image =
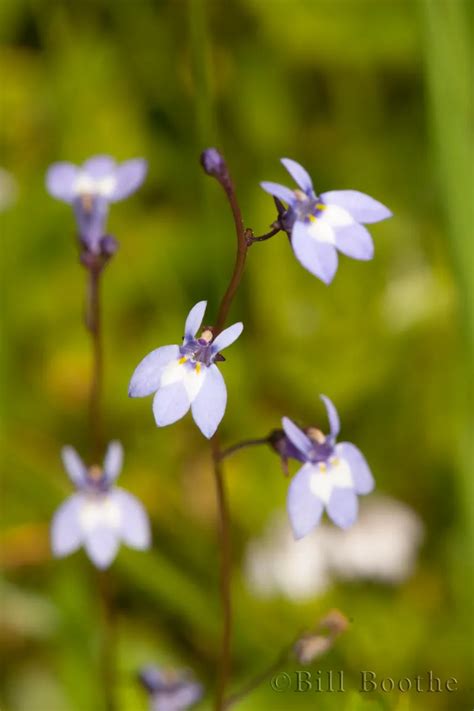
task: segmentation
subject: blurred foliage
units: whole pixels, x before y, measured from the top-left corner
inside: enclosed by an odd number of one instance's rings
[[[109,225],[122,247],[105,274],[103,295],[106,354],[105,412],[107,436],[122,439],[127,454],[122,484],[145,501],[153,519],[154,547],[148,554],[122,550],[112,570],[118,606],[118,692],[121,711],[144,710],[147,701],[135,684],[136,667],[147,661],[190,667],[212,688],[219,631],[214,497],[208,447],[189,418],[166,430],[155,429],[148,400],[127,401],[128,377],[144,353],[181,336],[184,315],[193,303],[207,297],[211,320],[231,269],[234,250],[232,224],[220,189],[199,170],[198,154],[205,145],[221,146],[231,166],[247,223],[261,233],[274,218],[272,202],[258,187],[259,179],[285,181],[278,157],[288,155],[305,164],[320,190],[356,188],[375,196],[394,210],[395,218],[373,228],[377,259],[367,264],[344,259],[330,290],[300,267],[282,235],[251,249],[244,281],[230,318],[244,320],[246,330],[223,366],[230,399],[222,430],[225,442],[268,433],[285,413],[302,422],[321,422],[323,412],[316,393],[329,393],[342,413],[343,437],[358,444],[370,460],[379,490],[406,502],[420,514],[428,533],[416,574],[402,587],[347,583],[306,604],[254,599],[238,569],[247,540],[263,531],[273,510],[284,507],[287,484],[273,455],[264,449],[240,453],[227,466],[233,524],[235,617],[234,666],[236,685],[272,661],[277,651],[330,606],[338,605],[354,623],[328,656],[315,663],[317,669],[344,669],[350,693],[317,695],[320,709],[449,709],[469,706],[469,640],[466,630],[469,544],[467,522],[473,500],[465,427],[465,370],[472,319],[472,245],[467,191],[472,184],[469,123],[463,119],[472,103],[468,57],[471,4],[462,0],[358,0],[112,1],[4,0],[0,5],[2,84],[1,162],[18,183],[18,199],[2,217],[4,269],[4,383],[2,559],[5,575],[2,593],[3,711],[102,711],[97,665],[100,609],[94,573],[82,552],[62,562],[50,559],[46,528],[53,511],[70,488],[57,456],[63,443],[71,443],[86,455],[90,444],[86,418],[90,360],[88,335],[82,326],[84,273],[78,265],[72,214],[44,192],[46,166],[60,159],[79,163],[95,153],[109,153],[120,159],[143,155],[149,160],[149,176],[141,191],[112,210]],[[426,672],[459,679],[460,692],[455,694],[357,694],[360,669],[397,678]],[[240,707],[254,711],[315,707],[315,694],[277,694],[265,685]]]

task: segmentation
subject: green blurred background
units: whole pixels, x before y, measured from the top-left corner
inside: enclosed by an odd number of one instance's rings
[[[425,537],[414,574],[400,586],[368,582],[341,583],[303,603],[277,596],[262,601],[247,586],[241,566],[248,540],[262,534],[275,510],[284,508],[287,485],[275,456],[264,448],[239,454],[226,466],[233,524],[235,635],[233,646],[234,688],[265,666],[299,629],[311,626],[329,607],[338,606],[352,621],[351,628],[313,669],[345,669],[348,694],[275,694],[267,684],[238,708],[259,711],[278,709],[458,709],[471,707],[469,614],[472,552],[472,456],[467,417],[467,368],[472,352],[472,187],[469,46],[473,4],[462,0],[236,0],[232,2],[126,0],[85,2],[4,0],[0,6],[2,82],[2,164],[17,183],[17,197],[1,217],[4,273],[2,564],[2,711],[103,711],[98,665],[100,605],[94,571],[82,552],[59,562],[50,558],[47,522],[71,488],[59,461],[60,446],[68,442],[87,456],[89,437],[86,419],[91,347],[82,322],[85,272],[78,264],[71,210],[46,195],[43,176],[49,164],[60,159],[78,163],[97,153],[149,159],[149,176],[139,193],[112,208],[109,225],[122,246],[104,276],[105,404],[107,437],[121,439],[127,452],[121,484],[145,501],[153,521],[154,550],[144,554],[122,549],[111,571],[118,610],[118,695],[120,711],[145,710],[147,700],[134,681],[135,668],[146,661],[191,667],[208,688],[212,687],[219,635],[218,564],[214,494],[208,446],[189,417],[169,429],[155,429],[149,400],[127,400],[129,375],[144,354],[181,336],[184,315],[196,301],[208,298],[211,321],[230,272],[235,248],[231,218],[218,185],[202,173],[197,158],[205,145],[219,145],[232,168],[247,225],[262,233],[274,218],[272,201],[257,185],[262,179],[286,182],[278,157],[291,156],[309,168],[317,190],[355,188],[369,193],[392,208],[394,219],[373,227],[377,258],[368,264],[344,258],[329,289],[300,267],[283,236],[251,248],[244,280],[230,317],[245,322],[245,332],[222,366],[230,397],[221,432],[225,443],[268,433],[285,413],[300,421],[325,424],[316,393],[325,392],[337,403],[343,422],[343,438],[358,444],[370,461],[379,491],[408,504],[423,520]],[[458,694],[357,694],[361,668],[397,678],[431,671],[460,681]]]

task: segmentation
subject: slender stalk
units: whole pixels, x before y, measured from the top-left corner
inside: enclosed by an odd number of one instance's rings
[[[89,402],[89,414],[92,462],[96,464],[101,460],[103,444],[102,404],[103,364],[100,290],[103,265],[99,263],[93,263],[88,266],[88,279],[86,313],[86,326],[91,335],[92,355],[92,369]],[[102,631],[100,654],[101,674],[105,698],[105,711],[115,711],[116,707],[115,698],[115,649],[116,645],[115,614],[113,597],[110,577],[108,571],[98,571],[97,585],[99,590],[101,609]]]
[[[244,440],[226,448],[226,449],[220,451],[219,456],[220,461],[232,455],[236,452],[249,447],[262,445],[269,444],[269,437],[267,437]]]
[[[101,642],[100,658],[101,664],[101,675],[105,692],[105,707],[106,711],[115,711],[116,707],[115,692],[115,668],[116,632],[114,600],[110,575],[109,571],[98,570],[98,585],[100,593],[102,625],[103,632]]]
[[[264,682],[279,670],[283,665],[289,659],[298,637],[280,652],[272,663],[261,672],[250,680],[237,691],[231,695],[225,700],[223,708],[226,710],[232,707],[260,686]]]
[[[102,440],[102,420],[101,411],[103,368],[100,296],[100,282],[102,271],[101,267],[91,266],[89,270],[87,297],[86,325],[91,335],[92,353],[92,370],[89,403],[89,412],[92,448],[92,459],[94,463],[98,463],[101,454]]]
[[[233,216],[237,239],[237,246],[235,262],[233,272],[227,289],[222,299],[214,329],[216,336],[223,328],[234,297],[242,278],[249,244],[247,240],[247,233],[245,229],[242,216],[236,195],[234,185],[230,176],[227,171],[224,179],[219,180],[227,196]]]
[[[211,440],[213,463],[213,469],[219,519],[220,571],[220,592],[223,615],[223,623],[221,643],[220,660],[215,705],[216,711],[221,711],[224,707],[225,691],[230,677],[230,653],[232,629],[231,575],[231,551],[229,511],[221,463],[219,437],[216,433]]]
[[[248,247],[255,242],[260,242],[265,241],[271,238],[277,234],[281,231],[281,226],[275,226],[272,230],[260,236],[256,237],[252,235],[247,236]]]

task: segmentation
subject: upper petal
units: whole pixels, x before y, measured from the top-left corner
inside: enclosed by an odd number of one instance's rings
[[[115,558],[119,547],[119,540],[115,531],[105,526],[98,526],[90,530],[86,537],[84,542],[87,553],[89,557],[95,566],[101,569],[107,568]]]
[[[311,177],[308,173],[300,164],[293,160],[288,158],[282,158],[281,161],[284,166],[293,178],[298,185],[306,192],[313,191],[313,185]]]
[[[105,155],[98,155],[91,158],[84,162],[81,170],[88,176],[95,180],[100,179],[114,175],[116,167],[116,161],[111,156]]]
[[[373,258],[374,248],[372,237],[366,228],[358,223],[351,224],[353,225],[337,228],[335,231],[335,241],[337,249],[346,255],[352,258],[362,260],[369,260]]]
[[[359,494],[368,494],[374,489],[374,480],[369,467],[363,455],[357,447],[351,443],[343,442],[336,446],[336,453],[339,458],[346,461],[350,469],[355,491]]]
[[[271,195],[291,205],[295,202],[295,196],[294,192],[290,189],[277,183],[265,181],[260,183],[261,188]]]
[[[79,514],[82,498],[82,494],[74,494],[67,499],[56,511],[53,517],[50,531],[52,552],[54,556],[61,557],[70,554],[80,546],[82,542],[82,530],[80,525]]]
[[[127,160],[118,166],[115,172],[115,176],[116,182],[110,197],[111,202],[115,202],[123,199],[127,197],[139,188],[146,176],[148,165],[146,160],[141,158]]]
[[[117,478],[121,471],[123,463],[123,447],[119,441],[113,441],[109,443],[105,456],[103,464],[103,468],[106,480],[110,484]]]
[[[361,192],[353,190],[345,190],[341,191],[330,191],[322,194],[321,197],[326,204],[334,204],[343,208],[349,212],[356,221],[364,223],[374,223],[388,218],[392,216],[391,211],[381,203],[369,196]]]
[[[202,386],[198,394],[192,403],[191,407],[194,420],[205,437],[210,438],[212,437],[223,417],[225,411],[227,398],[227,393],[224,379],[217,366],[213,364],[207,368],[206,376]]]
[[[211,346],[212,353],[214,354],[219,352],[233,343],[240,336],[242,332],[244,327],[242,322],[238,322],[220,332],[212,343]]]
[[[69,477],[76,487],[81,488],[86,483],[87,473],[87,468],[79,455],[73,447],[69,446],[64,446],[61,451],[61,455],[64,467]]]
[[[314,467],[310,464],[305,464],[298,472],[291,481],[288,492],[287,507],[291,525],[296,539],[300,539],[311,531],[319,522],[323,509],[323,503],[312,493],[310,485],[311,479],[314,472]]]
[[[330,434],[333,439],[336,439],[339,433],[340,429],[340,421],[338,413],[335,407],[330,398],[322,394],[321,393],[320,398],[325,405],[328,418],[330,426]]]
[[[179,346],[175,345],[169,345],[158,348],[150,353],[139,363],[132,376],[129,386],[129,397],[141,397],[149,395],[157,390],[160,384],[161,376],[165,367],[172,361],[179,358]]]
[[[65,202],[71,203],[75,196],[75,183],[80,170],[73,164],[66,162],[60,162],[54,164],[48,169],[46,177],[46,184],[48,192],[54,197]]]
[[[190,400],[185,387],[181,381],[177,381],[173,383],[160,388],[155,395],[153,403],[153,410],[157,427],[165,426],[173,423],[180,419],[186,414],[190,407]]]
[[[151,540],[151,534],[148,516],[141,502],[134,496],[128,492],[120,488],[116,488],[112,494],[120,509],[121,513],[121,519],[120,534],[123,541],[131,547],[143,550],[149,548]]]
[[[332,280],[337,270],[338,262],[337,252],[333,245],[326,242],[318,241],[312,234],[314,229],[299,221],[296,221],[292,231],[292,246],[296,257],[305,268],[328,285]]]
[[[185,331],[184,335],[185,341],[188,340],[193,339],[199,330],[203,320],[207,305],[207,301],[200,301],[192,307],[186,319],[185,326]]]
[[[313,445],[309,437],[296,425],[288,417],[282,417],[282,425],[286,435],[290,441],[306,458],[310,457],[313,450]]]
[[[358,503],[357,496],[354,490],[349,488],[334,487],[328,502],[326,506],[328,514],[334,523],[338,526],[345,529],[353,525],[357,519],[358,509]]]

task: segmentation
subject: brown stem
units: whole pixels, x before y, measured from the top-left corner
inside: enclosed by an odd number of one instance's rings
[[[267,233],[257,237],[253,236],[253,234],[247,236],[247,242],[249,247],[255,242],[260,242],[265,241],[271,238],[277,234],[281,231],[281,226],[276,226]]]
[[[92,353],[92,370],[89,403],[89,413],[92,463],[98,464],[102,455],[103,441],[102,410],[101,406],[103,373],[102,335],[101,322],[100,293],[102,267],[100,263],[92,263],[88,268],[88,280],[86,314],[86,326],[91,335]],[[116,707],[115,696],[115,612],[109,572],[99,570],[98,575],[98,586],[100,598],[102,623],[101,656],[101,673],[104,691],[106,711],[115,711]]]
[[[215,705],[216,711],[221,711],[224,707],[225,692],[230,674],[230,651],[232,627],[231,582],[231,552],[229,511],[221,463],[221,456],[218,433],[211,438],[213,462],[213,469],[219,519],[219,540],[221,560],[220,567],[220,593],[223,612],[223,623],[220,659]]]
[[[227,196],[232,211],[237,239],[237,248],[234,268],[229,285],[222,299],[214,329],[214,334],[217,335],[224,327],[231,304],[241,280],[245,265],[246,257],[249,245],[247,240],[247,236],[232,180],[227,172],[225,179],[219,180]]]
[[[101,455],[102,441],[102,429],[101,406],[103,366],[100,297],[100,279],[102,271],[100,267],[91,266],[89,270],[89,278],[87,296],[87,302],[86,325],[91,335],[92,349],[92,371],[89,401],[89,411],[92,448],[92,462],[97,464]]]
[[[220,451],[219,456],[220,461],[230,456],[236,452],[249,447],[267,444],[269,444],[269,437],[244,440],[233,445],[225,449]]]

